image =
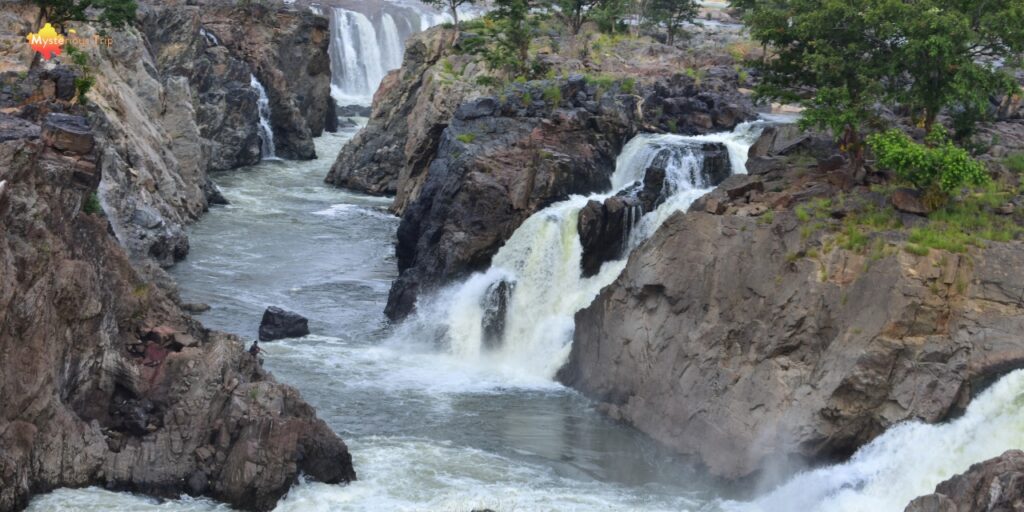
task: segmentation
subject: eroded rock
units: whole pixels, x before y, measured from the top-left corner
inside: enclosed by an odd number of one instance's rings
[[[272,306],[266,309],[263,315],[259,329],[259,337],[260,341],[268,341],[289,338],[301,337],[309,334],[308,321],[305,317],[293,312],[284,310],[278,307]]]

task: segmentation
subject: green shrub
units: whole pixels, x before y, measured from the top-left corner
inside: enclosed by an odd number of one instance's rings
[[[76,77],[74,82],[78,98],[78,103],[84,105],[88,103],[87,94],[95,83],[95,78],[91,76],[87,75],[80,77]]]
[[[545,101],[551,103],[552,107],[556,107],[560,105],[562,101],[562,91],[557,85],[553,85],[546,88],[543,92],[543,97]]]
[[[529,92],[525,92],[522,97],[522,98],[524,105],[529,106],[533,103],[533,98],[531,93]]]
[[[457,140],[465,144],[470,144],[475,141],[476,135],[471,133],[463,133],[465,134],[460,134],[456,136]]]
[[[83,210],[85,213],[95,215],[102,214],[103,210],[98,198],[98,195],[93,191],[86,199],[83,205]]]
[[[892,170],[899,178],[908,182],[918,189],[924,191],[939,191],[944,194],[949,195],[968,185],[982,185],[990,180],[984,165],[972,158],[968,152],[954,145],[948,138],[944,128],[936,127],[928,137],[925,145],[915,142],[900,130],[891,130],[869,136],[868,143],[878,160],[880,166]]]
[[[1006,157],[1005,162],[1006,166],[1012,171],[1017,173],[1024,174],[1024,153],[1018,153]]]

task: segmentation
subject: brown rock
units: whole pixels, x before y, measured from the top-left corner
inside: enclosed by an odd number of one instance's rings
[[[85,117],[53,113],[47,116],[42,128],[41,135],[44,142],[48,145],[62,151],[83,155],[91,152],[94,145],[94,138]]]
[[[951,478],[939,484],[935,489],[935,493],[916,498],[906,508],[904,512],[1018,512],[1024,509],[1024,453],[1019,450],[1010,450],[995,458],[971,466],[966,472]]]
[[[927,208],[923,201],[919,192],[909,189],[901,188],[894,191],[891,196],[891,203],[893,207],[902,212],[925,216],[930,213],[930,209]]]

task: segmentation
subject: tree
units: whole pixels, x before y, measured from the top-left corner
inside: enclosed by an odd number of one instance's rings
[[[571,34],[575,35],[578,34],[582,26],[587,20],[587,15],[589,11],[599,4],[601,0],[557,0],[553,3],[557,8],[559,13],[558,17],[562,19],[570,29]]]
[[[48,21],[63,31],[67,22],[72,21],[104,23],[114,27],[120,27],[133,21],[136,13],[137,5],[134,0],[32,0],[41,8],[41,15]],[[93,13],[97,17],[89,17]]]
[[[526,69],[529,61],[529,48],[534,22],[530,15],[530,5],[528,0],[493,0],[494,7],[485,17],[481,36],[485,41],[478,50],[484,57],[491,69],[503,69],[510,75],[521,73]]]
[[[670,45],[674,44],[676,36],[684,24],[695,19],[699,11],[699,3],[695,0],[648,0],[644,6],[643,16],[646,23],[653,26],[665,26],[667,33],[667,43]]]
[[[946,130],[938,125],[928,136],[924,144],[919,144],[911,139],[902,131],[896,129],[874,134],[868,137],[868,142],[878,160],[878,164],[893,171],[897,176],[925,193],[927,197],[937,198],[940,204],[965,185],[979,186],[988,182],[990,178],[984,165],[971,157],[967,151],[954,145],[949,141]]]
[[[971,124],[987,105],[989,95],[1010,88],[1011,80],[989,63],[1024,50],[1024,4],[1020,0],[736,0],[732,3],[741,9],[754,38],[766,45],[768,52],[759,64],[765,76],[757,91],[761,97],[800,102],[806,109],[802,123],[832,130],[852,158],[856,171],[863,165],[864,133],[873,129],[881,101],[886,101],[907,107],[930,130],[943,108],[955,107],[962,124]]]
[[[564,21],[573,35],[578,34],[583,24],[592,20],[597,22],[603,31],[612,32],[625,15],[629,6],[628,0],[554,0],[553,4],[557,9],[558,17]]]
[[[885,1],[884,13],[896,25],[894,33],[898,67],[894,73],[890,98],[909,108],[927,131],[931,131],[940,112],[947,107],[955,107],[957,115],[966,116],[960,123],[972,124],[977,116],[987,109],[990,96],[1002,93],[1011,93],[1019,87],[1009,75],[997,69],[992,63],[994,59],[1006,59],[1024,49],[1024,4],[1019,0],[917,0],[913,2]]]
[[[453,19],[453,23],[455,30],[455,39],[458,40],[459,28],[458,6],[475,4],[475,0],[422,0],[427,4],[432,5],[440,9],[447,9]]]
[[[763,78],[756,91],[759,97],[798,103],[805,107],[801,125],[830,129],[840,142],[844,151],[850,155],[856,173],[864,166],[864,133],[866,126],[877,119],[876,101],[885,93],[884,83],[894,65],[893,28],[882,20],[875,6],[880,0],[737,0],[732,3],[741,9],[752,36],[766,46],[769,52],[757,65],[763,71]]]

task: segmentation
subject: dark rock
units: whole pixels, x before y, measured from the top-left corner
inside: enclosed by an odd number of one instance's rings
[[[752,191],[759,192],[764,192],[764,183],[759,177],[747,175],[735,175],[728,178],[720,184],[718,188],[726,194],[731,201],[745,196]]]
[[[496,98],[492,97],[482,97],[463,104],[456,109],[454,116],[459,119],[466,120],[475,119],[493,115],[498,107],[498,102]]]
[[[372,110],[370,106],[360,105],[346,105],[344,106],[338,106],[336,112],[338,117],[342,117],[346,118],[351,117],[370,117]]]
[[[203,188],[204,195],[209,205],[226,205],[231,204],[223,195],[218,186],[211,180],[207,178],[204,183]]]
[[[58,113],[51,113],[46,118],[41,131],[41,135],[44,142],[54,148],[65,152],[83,155],[91,152],[95,143],[93,134],[85,117]]]
[[[508,308],[515,285],[505,280],[501,280],[491,285],[485,294],[482,306],[484,310],[482,322],[484,346],[489,349],[497,349],[501,347],[501,343],[504,335]]]
[[[211,309],[210,305],[203,303],[185,303],[181,305],[181,306],[184,311],[195,314],[207,312]]]
[[[762,157],[768,157],[776,155],[784,155],[808,140],[809,135],[794,124],[774,124],[764,128],[759,138],[750,148],[747,156],[752,159]]]
[[[902,212],[918,215],[928,215],[930,211],[925,204],[920,193],[911,189],[901,188],[894,191],[891,196],[891,203],[893,207]]]
[[[749,175],[763,175],[780,172],[789,168],[789,164],[788,160],[782,157],[756,156],[748,159],[746,166]]]
[[[818,162],[818,170],[821,172],[830,172],[842,168],[846,163],[845,158],[839,154],[835,154]]]
[[[23,119],[6,114],[0,112],[0,143],[11,140],[24,139],[33,139],[39,137],[40,133],[39,126]]]
[[[583,277],[589,277],[598,274],[603,263],[617,259],[622,256],[630,233],[635,223],[639,221],[643,213],[639,201],[633,197],[613,196],[603,202],[591,201],[580,211],[577,228],[583,250],[581,268]]]
[[[187,486],[189,494],[195,496],[201,496],[209,489],[209,477],[204,471],[195,471],[190,474],[187,480]]]
[[[259,337],[260,341],[269,341],[287,338],[301,337],[309,334],[308,321],[305,317],[293,312],[287,311],[277,307],[271,306],[266,309],[263,315],[259,329]]]
[[[43,71],[40,76],[42,79],[52,81],[55,85],[55,97],[60,100],[65,101],[69,101],[73,99],[77,93],[77,89],[75,83],[77,75],[73,70],[65,66],[57,66],[55,68]]]
[[[998,457],[972,465],[967,471],[938,484],[934,493],[916,498],[906,508],[904,512],[1017,512],[1024,509],[1024,452],[1017,450],[1009,450]]]

